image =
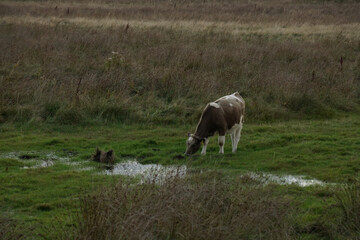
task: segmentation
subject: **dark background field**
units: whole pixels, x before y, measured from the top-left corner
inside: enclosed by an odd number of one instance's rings
[[[247,101],[247,122],[312,118],[328,118],[344,112],[358,112],[360,91],[360,47],[359,36],[360,6],[355,2],[317,1],[193,1],[170,2],[166,1],[128,1],[102,3],[96,2],[87,3],[43,2],[2,2],[0,6],[2,19],[1,36],[0,121],[56,121],[60,123],[77,123],[95,119],[102,121],[170,123],[195,123],[205,104],[223,95],[238,91]]]

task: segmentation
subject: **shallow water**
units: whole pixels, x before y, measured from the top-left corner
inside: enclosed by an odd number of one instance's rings
[[[95,169],[92,167],[81,167],[83,168],[78,168],[75,170],[80,171],[91,171]]]
[[[29,167],[28,166],[24,166],[23,169],[32,169],[39,168],[50,167],[54,165],[55,164],[54,161],[48,160],[50,161],[41,161],[33,166]]]
[[[120,175],[134,177],[140,177],[142,183],[145,182],[150,182],[161,183],[172,177],[183,177],[188,174],[188,170],[186,166],[163,166],[159,164],[142,164],[134,160],[128,160],[128,161],[116,164],[110,169],[100,172],[100,174],[111,175]],[[17,159],[25,164],[21,169],[30,169],[50,167],[54,166],[57,163],[61,163],[75,168],[72,170],[83,171],[91,171],[95,168],[85,165],[90,161],[71,161],[71,156],[65,157],[59,156],[54,152],[19,151],[21,152],[9,152],[0,155],[0,158],[6,158]],[[324,186],[329,184],[316,179],[311,179],[302,175],[277,175],[268,173],[256,172],[250,172],[243,175],[258,180],[264,184],[274,183],[282,185],[289,185],[294,184],[303,187],[318,185]],[[29,158],[24,159],[22,156],[26,156],[29,155]],[[33,166],[25,166],[29,164]]]
[[[277,175],[266,173],[249,173],[248,176],[254,179],[259,180],[265,184],[274,183],[282,185],[290,185],[292,184],[297,185],[301,187],[313,186],[314,185],[319,185],[323,186],[327,184],[327,183],[321,181],[316,179],[309,179],[308,177],[300,175]]]
[[[11,152],[5,153],[0,155],[0,158],[5,158],[16,159],[24,163],[25,166],[21,167],[23,169],[31,169],[49,167],[53,166],[57,163],[61,163],[66,165],[73,166],[81,165],[84,162],[72,162],[70,157],[67,157],[59,156],[54,152],[47,152],[25,151],[20,151],[18,152]],[[28,165],[33,165],[31,166],[26,166]]]
[[[138,162],[133,160],[129,160],[129,161],[121,163],[115,164],[113,169],[104,171],[103,174],[110,175],[119,175],[135,177],[140,177],[142,183],[149,182],[162,183],[168,179],[174,177],[184,177],[187,172],[186,166],[163,166],[159,164],[141,164]]]

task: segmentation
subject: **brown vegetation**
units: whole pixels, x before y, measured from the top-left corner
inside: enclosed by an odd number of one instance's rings
[[[338,3],[328,1],[315,3],[293,1],[275,2],[256,2],[257,9],[263,5],[275,10],[282,5],[287,9],[294,9],[280,14],[275,11],[262,11],[262,18],[251,11],[242,11],[229,14],[224,13],[239,6],[248,6],[248,2],[218,1],[176,4],[176,11],[182,8],[202,8],[206,12],[188,16],[188,10],[172,14],[174,10],[164,11],[165,17],[158,8],[167,8],[169,3],[160,1],[146,6],[148,10],[138,10],[143,6],[134,2],[109,5],[78,3],[71,5],[69,16],[53,13],[64,8],[67,3],[59,4],[57,8],[50,3],[43,4],[18,2],[1,2],[0,48],[1,53],[0,100],[0,122],[13,121],[46,120],[66,124],[83,122],[89,119],[115,121],[168,123],[183,122],[196,122],[203,107],[210,100],[237,91],[243,96],[248,104],[248,121],[317,117],[329,117],[340,111],[356,111],[359,105],[360,87],[360,44],[358,39],[359,27],[358,11],[360,4],[350,1],[341,5],[341,12]],[[309,9],[316,12],[316,17],[308,17]],[[110,12],[115,10],[124,11],[124,15]],[[93,8],[102,13],[93,15]],[[127,9],[136,8],[136,14]],[[216,17],[220,12],[223,19]],[[147,11],[156,11],[152,15]]]
[[[80,17],[101,19],[102,18],[112,18],[132,20],[138,19],[143,20],[191,20],[212,21],[216,22],[223,21],[225,22],[232,21],[244,23],[270,23],[301,24],[305,23],[318,24],[330,24],[359,23],[360,19],[359,11],[360,7],[357,0],[318,0],[312,1],[302,0],[209,0],[189,0],[173,1],[159,0],[151,1],[141,0],[135,1],[131,0],[91,1],[81,1],[43,2],[1,2],[0,14],[19,16],[29,15],[34,16],[43,16],[48,17],[52,16],[65,17]]]
[[[152,183],[140,185],[131,185],[121,181],[114,187],[110,187],[95,194],[82,199],[78,224],[75,234],[75,239],[208,239],[291,239],[293,233],[291,215],[293,209],[285,198],[273,196],[272,189],[254,185],[250,186],[240,179],[234,182],[221,179],[218,174],[201,175],[186,179],[182,179],[177,177],[170,179],[160,186],[155,185]]]

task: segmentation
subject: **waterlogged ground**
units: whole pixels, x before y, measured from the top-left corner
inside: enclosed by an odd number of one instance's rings
[[[174,176],[185,177],[193,172],[204,172],[215,170],[229,177],[240,177],[254,179],[264,186],[271,184],[276,186],[274,193],[286,196],[303,209],[296,218],[300,225],[306,229],[316,224],[334,202],[333,188],[359,177],[360,163],[360,116],[350,116],[338,119],[328,120],[297,121],[268,124],[245,124],[237,153],[231,153],[231,143],[229,137],[226,138],[225,155],[219,155],[216,138],[211,138],[206,157],[197,154],[189,158],[178,157],[185,151],[186,132],[193,130],[196,126],[155,126],[151,125],[75,126],[43,125],[0,125],[0,207],[4,216],[31,226],[49,226],[54,223],[54,218],[61,219],[61,225],[71,224],[71,219],[65,216],[74,208],[80,196],[106,186],[116,184],[119,178],[124,178],[133,183],[154,182],[160,184],[168,178]],[[111,167],[91,161],[91,157],[97,146],[104,150],[114,149],[116,158],[115,165]]]
[[[182,165],[164,166],[160,164],[142,164],[134,159],[125,161],[112,165],[99,164],[98,168],[94,167],[90,159],[82,161],[72,161],[72,155],[70,154],[66,157],[57,155],[55,152],[47,152],[49,153],[29,151],[31,152],[11,152],[0,155],[0,159],[15,159],[24,165],[18,167],[22,170],[53,167],[55,165],[64,165],[72,167],[66,171],[90,171],[95,174],[114,175],[118,175],[131,177],[140,179],[140,183],[154,182],[160,184],[170,178],[175,177],[185,177],[189,172],[186,165]],[[275,184],[286,185],[293,184],[302,187],[317,185],[325,186],[327,183],[304,176],[290,175],[278,175],[261,172],[248,172],[243,175],[259,181],[264,184],[275,183]]]

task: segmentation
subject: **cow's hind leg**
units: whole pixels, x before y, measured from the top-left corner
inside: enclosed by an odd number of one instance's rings
[[[234,150],[235,142],[236,144],[235,132],[231,132],[233,133],[230,133],[232,145],[232,150]]]
[[[235,140],[235,144],[233,150],[233,152],[236,152],[237,151],[237,147],[240,140],[242,127],[242,123],[240,123],[239,127],[236,131],[235,134],[235,138],[234,136]]]
[[[219,152],[220,154],[224,154],[225,137],[225,136],[226,135],[222,136],[219,135],[218,141],[220,148]]]

